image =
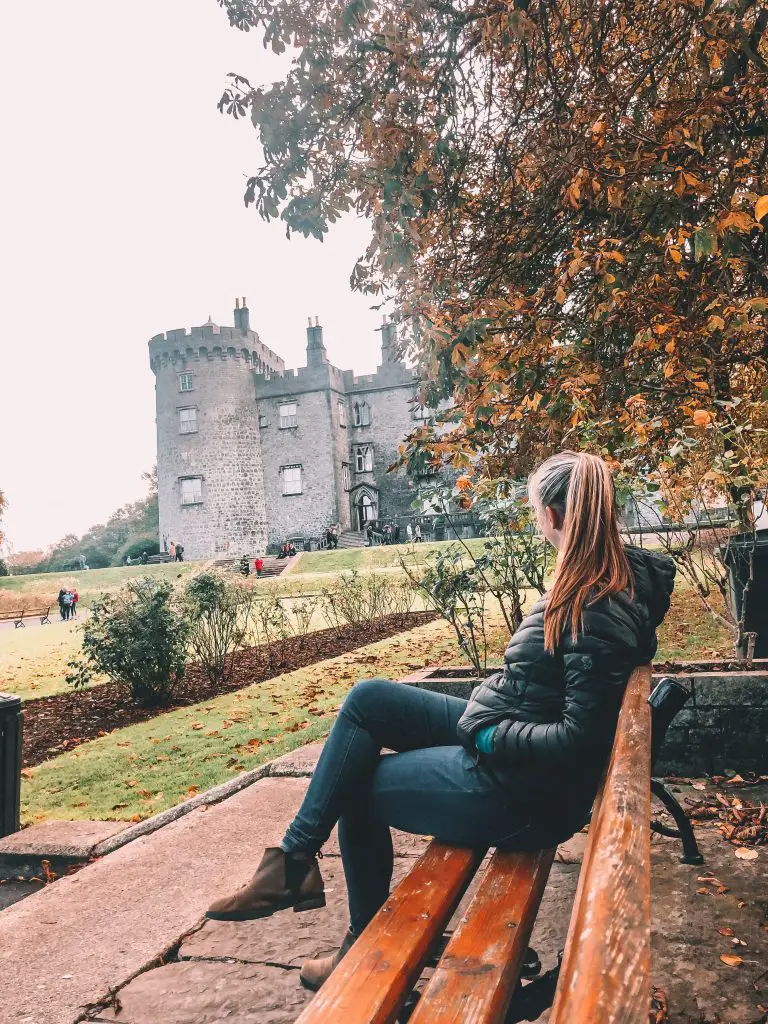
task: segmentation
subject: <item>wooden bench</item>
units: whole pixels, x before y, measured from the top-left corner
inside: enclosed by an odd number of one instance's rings
[[[51,605],[46,607],[42,606],[23,607],[13,610],[0,610],[0,621],[9,621],[13,620],[15,628],[25,628],[24,618],[32,618],[39,617],[41,624],[50,624],[49,613]]]
[[[650,842],[651,750],[650,665],[633,672],[624,697],[610,762],[595,804],[549,1024],[648,1024],[650,991]],[[298,1024],[385,1024],[408,1018],[400,1015],[417,980],[437,948],[444,930],[487,851],[451,847],[434,840],[298,1019]],[[521,967],[555,853],[555,847],[529,852],[494,851],[473,899],[439,959],[434,972],[409,1019],[412,1024],[481,1024],[504,1021],[514,995],[527,990],[519,985]]]

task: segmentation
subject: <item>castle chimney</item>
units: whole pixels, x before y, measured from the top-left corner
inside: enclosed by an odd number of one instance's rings
[[[397,347],[397,332],[395,323],[383,316],[381,329],[382,359],[382,364],[387,364],[400,362]]]
[[[309,316],[307,331],[307,367],[314,367],[320,366],[327,362],[327,353],[324,345],[323,336],[323,329],[319,322],[319,317],[315,317],[315,325],[312,324],[312,318]]]
[[[234,326],[244,334],[250,329],[249,312],[246,302],[246,298],[242,297],[242,306],[239,298],[235,298],[234,322]]]

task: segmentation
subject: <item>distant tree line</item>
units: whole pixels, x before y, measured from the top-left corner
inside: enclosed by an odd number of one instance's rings
[[[125,505],[116,510],[105,523],[92,526],[81,538],[71,533],[65,536],[43,553],[42,557],[34,563],[23,565],[11,565],[11,573],[18,574],[63,571],[80,568],[83,560],[91,568],[101,568],[122,564],[126,556],[139,557],[144,550],[149,554],[158,553],[159,547],[157,538],[159,524],[156,467],[150,472],[143,475],[149,486],[149,492],[145,498]]]

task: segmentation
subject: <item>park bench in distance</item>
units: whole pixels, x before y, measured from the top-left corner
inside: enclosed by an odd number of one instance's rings
[[[609,766],[593,808],[590,829],[549,1024],[648,1024],[650,989],[650,812],[652,747],[650,693],[651,667],[645,666],[633,672],[625,693]],[[484,851],[454,847],[433,841],[299,1018],[296,1024],[389,1024],[397,1021],[411,990],[438,947],[445,927],[483,859]],[[555,853],[554,847],[531,852],[494,852],[469,907],[438,960],[436,969],[410,1018],[411,1024],[487,1024],[503,1022],[519,981],[523,961]],[[687,854],[692,849],[701,861],[688,823]],[[654,753],[659,743],[654,729]]]
[[[40,624],[50,624],[49,613],[51,606],[41,606],[22,607],[17,609],[7,610],[0,610],[0,621],[9,621],[13,620],[15,628],[25,628],[24,618],[40,618]]]

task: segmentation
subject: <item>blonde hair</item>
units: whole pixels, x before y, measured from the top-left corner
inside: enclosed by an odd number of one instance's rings
[[[606,463],[596,455],[564,451],[544,461],[529,478],[529,492],[540,505],[554,509],[562,519],[563,543],[558,555],[554,581],[544,614],[545,648],[553,652],[569,623],[575,638],[583,627],[584,608],[608,595],[632,589],[633,578],[620,533],[614,482]]]

